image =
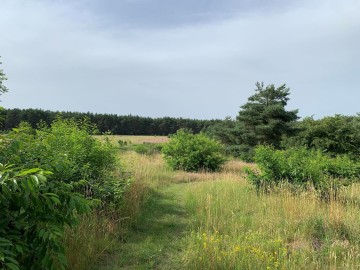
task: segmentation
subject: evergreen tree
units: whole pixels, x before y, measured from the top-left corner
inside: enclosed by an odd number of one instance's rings
[[[272,145],[279,149],[282,136],[291,133],[292,130],[291,123],[298,119],[298,110],[286,111],[285,108],[289,99],[289,88],[284,84],[277,88],[272,84],[265,87],[263,82],[261,83],[257,82],[256,85],[255,94],[248,98],[248,102],[242,106],[237,118],[238,125],[240,132],[241,139],[240,139],[243,150],[251,155],[242,155],[247,159],[251,158],[252,148],[259,144],[267,144]]]

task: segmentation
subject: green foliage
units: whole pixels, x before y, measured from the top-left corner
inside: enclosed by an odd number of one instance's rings
[[[317,149],[332,156],[346,154],[354,159],[358,159],[360,155],[360,116],[348,116],[336,115],[332,117],[325,117],[319,120],[315,120],[309,117],[300,122],[296,127],[300,130],[295,136],[286,138],[282,145],[285,147],[298,146],[300,145],[312,149]]]
[[[6,115],[6,112],[4,108],[0,106],[0,131],[3,127]]]
[[[267,144],[272,145],[276,148],[280,147],[282,139],[284,135],[290,135],[294,133],[294,124],[297,119],[297,110],[290,111],[286,111],[285,108],[289,99],[289,88],[284,84],[277,88],[272,84],[265,87],[263,83],[256,82],[255,94],[249,97],[247,103],[243,105],[235,121],[228,117],[223,121],[215,124],[207,128],[206,132],[209,136],[218,140],[225,145],[226,153],[242,159],[246,161],[253,161],[254,155],[254,148],[260,144]]]
[[[241,140],[240,144],[247,146],[250,150],[257,145],[262,144],[267,144],[272,145],[277,148],[280,146],[282,135],[291,133],[292,129],[290,123],[295,121],[297,118],[297,110],[291,111],[286,111],[285,108],[289,99],[289,88],[284,84],[277,88],[272,84],[265,87],[263,83],[256,82],[256,85],[255,94],[248,98],[248,102],[242,106],[237,118],[238,123],[241,134]]]
[[[8,92],[8,90],[6,86],[4,84],[3,86],[3,81],[7,80],[7,78],[4,73],[2,69],[0,69],[0,96],[3,93]],[[0,65],[2,64],[0,61]]]
[[[222,121],[213,125],[209,126],[205,131],[205,132],[208,136],[213,138],[217,140],[226,145],[237,144],[236,142],[240,139],[240,134],[238,130],[237,131],[236,121],[232,119],[229,116]]]
[[[18,170],[10,166],[0,165],[0,268],[13,270],[18,269],[65,269],[66,265],[66,260],[64,256],[63,234],[65,225],[72,225],[75,223],[77,214],[87,212],[89,209],[87,201],[81,196],[73,191],[73,186],[64,182],[48,181],[45,176],[50,174],[40,169]]]
[[[3,81],[7,80],[7,79],[1,68],[0,70],[0,96],[3,93],[8,92],[7,86],[3,85]],[[5,120],[5,116],[6,114],[4,108],[0,106],[0,130],[3,126],[3,124]],[[0,65],[2,64],[0,61]]]
[[[261,171],[257,173],[248,169],[249,178],[258,189],[263,188],[268,188],[281,183],[286,182],[296,186],[307,187],[311,186],[320,191],[326,193],[331,189],[336,189],[342,186],[350,183],[354,180],[360,177],[360,164],[356,163],[346,156],[339,156],[333,159],[319,151],[311,150],[304,148],[292,148],[285,150],[276,150],[272,147],[268,146],[257,146],[255,153],[255,160]]]
[[[120,181],[111,176],[111,172],[114,171],[117,161],[115,150],[109,141],[101,142],[90,135],[94,128],[87,120],[81,121],[76,121],[72,119],[58,119],[49,127],[45,125],[40,125],[38,130],[34,130],[28,123],[23,123],[6,136],[2,145],[0,162],[11,164],[20,164],[24,169],[28,168],[39,167],[53,172],[49,178],[53,181],[62,181],[68,183],[77,183],[77,190],[82,192],[86,197],[99,199],[109,201],[116,197],[114,193],[122,192],[128,183],[128,180]],[[110,189],[113,194],[109,195]]]
[[[241,146],[241,132],[238,123],[234,120],[228,117],[222,121],[208,127],[204,132],[210,137],[220,142],[224,145],[226,155],[237,157],[244,153],[244,152]]]
[[[152,155],[160,153],[162,149],[163,145],[163,144],[145,143],[141,144],[139,144],[134,146],[134,149],[136,153],[146,155]]]
[[[101,142],[90,135],[95,128],[86,119],[81,121],[57,119],[49,128],[46,124],[40,124],[37,130],[33,129],[29,123],[21,123],[19,127],[7,134],[0,137],[0,164],[16,164],[16,169],[4,165],[0,171],[0,269],[65,269],[66,265],[64,246],[64,225],[73,226],[81,213],[88,211],[90,206],[101,206],[111,210],[120,207],[125,189],[130,184],[130,174],[125,175],[117,165],[116,153],[109,141]],[[52,171],[44,178],[45,171]]]
[[[208,137],[204,133],[196,134],[192,134],[183,130],[179,130],[176,134],[172,136],[169,142],[163,146],[162,152],[167,163],[174,169],[181,169],[187,171],[198,171],[203,170],[214,171],[218,170],[225,161],[225,159],[222,154],[222,146],[216,141]]]

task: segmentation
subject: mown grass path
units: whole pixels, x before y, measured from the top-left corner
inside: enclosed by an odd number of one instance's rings
[[[189,230],[190,220],[183,205],[182,190],[186,184],[176,184],[172,183],[153,191],[149,199],[144,207],[143,213],[136,226],[133,227],[123,243],[119,243],[111,257],[101,269],[105,270],[124,269],[183,269],[180,254],[185,249],[182,239]]]

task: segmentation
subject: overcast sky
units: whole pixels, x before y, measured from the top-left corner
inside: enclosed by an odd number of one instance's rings
[[[9,80],[5,83],[10,92],[1,96],[1,105],[7,108],[33,108],[126,115],[130,114],[154,117],[171,116],[203,119],[235,117],[241,107],[254,92],[256,80],[277,86],[286,83],[291,93],[288,109],[299,109],[300,116],[313,116],[317,118],[336,114],[353,115],[360,111],[360,0],[274,0],[53,0],[0,0],[0,46],[1,66]]]

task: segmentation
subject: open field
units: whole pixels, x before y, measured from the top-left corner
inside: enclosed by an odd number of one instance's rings
[[[321,202],[313,191],[303,192],[295,194],[286,188],[280,189],[270,194],[257,196],[255,189],[246,181],[242,168],[248,164],[233,160],[227,163],[220,173],[190,173],[179,171],[171,171],[164,163],[160,155],[146,156],[128,152],[121,154],[122,164],[134,173],[134,182],[127,194],[126,204],[130,207],[128,215],[132,220],[131,228],[123,239],[116,242],[110,254],[95,269],[116,269],[360,269],[360,223],[358,201],[360,197],[359,189],[357,185],[348,188],[341,193],[342,199],[337,201]]]
[[[112,144],[117,145],[118,145],[118,141],[121,140],[121,141],[133,144],[153,143],[164,143],[168,141],[170,139],[166,136],[144,136],[120,135],[105,135],[107,136],[101,135],[97,135],[93,137],[95,137],[101,140],[102,140],[106,137],[109,139]]]

